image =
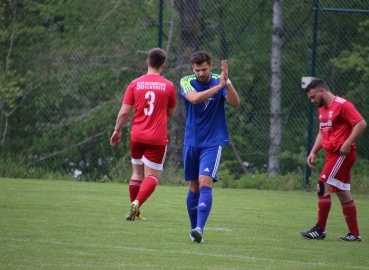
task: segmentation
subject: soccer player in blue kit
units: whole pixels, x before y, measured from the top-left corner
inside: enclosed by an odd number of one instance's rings
[[[185,179],[189,184],[189,189],[187,197],[187,208],[191,226],[190,239],[195,242],[199,243],[203,242],[203,235],[205,224],[209,216],[212,205],[212,183],[218,181],[218,177],[217,173],[221,157],[222,145],[229,145],[229,141],[225,107],[226,100],[232,107],[237,107],[240,102],[238,94],[229,79],[228,72],[228,65],[226,60],[222,60],[221,67],[222,71],[220,75],[212,73],[212,57],[207,51],[197,51],[190,58],[194,74],[182,78],[180,82],[181,94],[183,98],[186,109],[186,123],[183,153]]]

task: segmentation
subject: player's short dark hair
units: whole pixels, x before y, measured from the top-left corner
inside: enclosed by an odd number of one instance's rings
[[[329,89],[327,85],[323,80],[318,78],[314,78],[307,86],[305,90],[307,94],[311,89],[315,89],[313,90],[317,91],[322,88],[326,90],[327,91],[329,91]]]
[[[199,52],[195,52],[190,58],[190,62],[191,62],[193,66],[195,64],[200,65],[205,62],[206,62],[210,65],[212,61],[212,55],[209,53],[205,51],[197,51]]]
[[[161,65],[165,63],[167,56],[165,51],[160,48],[154,48],[150,50],[148,54],[148,62],[150,66],[154,68],[159,69]]]

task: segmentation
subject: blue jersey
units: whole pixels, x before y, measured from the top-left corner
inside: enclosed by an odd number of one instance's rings
[[[220,75],[210,73],[211,79],[208,83],[202,83],[198,81],[195,74],[183,77],[180,82],[181,95],[182,95],[186,109],[186,127],[185,132],[184,145],[196,147],[209,147],[223,145],[229,145],[228,131],[225,110],[225,105],[226,87],[224,87],[209,99],[199,104],[194,104],[188,101],[184,96],[187,92],[192,91],[202,92],[211,88],[212,87],[219,85],[220,79]]]

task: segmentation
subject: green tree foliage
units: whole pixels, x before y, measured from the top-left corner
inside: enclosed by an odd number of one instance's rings
[[[42,4],[37,3],[32,7],[28,5],[30,1],[24,1],[20,2],[12,0],[8,1],[2,1],[0,5],[0,49],[1,53],[0,64],[1,68],[0,79],[0,150],[3,147],[6,139],[9,135],[10,129],[17,130],[17,124],[12,122],[10,118],[22,105],[29,95],[38,88],[38,83],[36,79],[33,70],[26,65],[20,64],[18,60],[29,56],[36,43],[42,43],[43,39],[43,28],[36,22],[40,17],[39,9]],[[27,16],[28,13],[33,13],[33,17]]]
[[[1,155],[26,155],[26,164],[71,172],[78,168],[95,179],[109,174],[115,162],[129,164],[129,122],[123,129],[124,138],[120,146],[113,149],[109,146],[109,139],[126,87],[130,81],[146,72],[145,62],[148,50],[158,45],[158,23],[159,1],[147,0],[103,1],[81,0],[9,0],[0,2],[0,135]],[[247,173],[265,172],[268,158],[270,115],[270,58],[272,27],[272,5],[270,1],[191,0],[193,10],[184,13],[180,5],[188,1],[166,0],[163,11],[163,48],[168,52],[168,59],[162,76],[174,81],[179,92],[179,73],[192,73],[189,58],[194,50],[207,50],[214,56],[214,72],[219,73],[221,60],[227,58],[230,69],[230,78],[240,95],[241,105],[237,108],[226,107],[232,145],[223,149],[222,160],[232,176],[241,177],[245,172],[243,165],[248,164]],[[300,84],[301,76],[310,76],[311,68],[313,21],[313,0],[297,1],[285,0],[283,9],[282,56],[282,153],[280,159],[282,173],[301,171],[302,147],[306,147],[307,131],[307,118],[309,101]],[[361,15],[319,12],[319,20],[316,76],[325,80],[334,92],[353,101],[368,120],[366,87],[368,80],[368,21]],[[367,9],[367,0],[341,1],[320,0],[320,5],[326,7]],[[184,114],[176,113],[171,122],[176,124],[178,136]],[[196,23],[181,25],[189,17],[196,19]],[[367,157],[363,150],[359,147],[360,155]],[[176,135],[173,129],[169,135]],[[182,148],[180,142],[175,148]],[[187,37],[185,45],[182,37]],[[170,141],[178,142],[170,137]]]
[[[30,0],[19,3],[13,7],[8,4],[2,7],[6,24],[2,24],[1,32],[3,52],[8,51],[12,38],[10,31],[15,24],[13,51],[7,60],[6,53],[2,58],[2,66],[9,66],[6,76],[7,82],[1,86],[1,97],[4,115],[19,103],[24,102],[18,109],[17,117],[8,118],[8,135],[13,139],[4,145],[4,152],[21,151],[30,156],[30,163],[34,165],[47,166],[57,169],[63,167],[72,170],[74,166],[82,167],[84,172],[94,174],[98,177],[109,172],[103,152],[108,156],[113,154],[107,144],[126,87],[131,80],[145,72],[145,61],[147,53],[142,47],[148,49],[155,46],[155,41],[146,35],[138,35],[144,24],[152,24],[152,38],[157,29],[150,17],[152,8],[157,8],[152,1],[141,2],[137,5],[136,1],[101,2],[89,1],[47,1],[43,2]],[[37,85],[37,92],[26,99],[18,100],[27,92],[27,86],[32,89]],[[8,11],[16,8],[16,18]],[[125,136],[129,134],[128,129]]]
[[[356,34],[362,36],[361,42],[350,43],[350,48],[341,51],[339,55],[331,60],[333,64],[338,70],[341,77],[350,78],[342,86],[345,98],[351,101],[353,101],[356,107],[367,121],[369,121],[369,109],[367,105],[369,101],[368,87],[369,83],[369,47],[367,41],[369,38],[369,20],[364,21],[360,22],[359,21]],[[369,155],[365,148],[361,146],[358,149],[358,153],[368,159]],[[360,140],[360,142],[366,142],[369,138],[368,132],[366,132]]]

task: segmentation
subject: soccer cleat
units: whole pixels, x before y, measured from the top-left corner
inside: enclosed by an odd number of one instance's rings
[[[199,243],[203,242],[203,238],[202,237],[203,233],[201,229],[198,227],[196,228],[191,230],[190,233],[190,237],[192,241],[193,238],[193,241]]]
[[[319,225],[320,224],[316,224],[312,229],[308,231],[304,231],[300,232],[300,234],[303,238],[307,239],[324,240],[326,236],[326,232],[321,229]]]
[[[136,199],[135,201],[131,203],[130,208],[130,210],[126,216],[126,220],[129,221],[135,221],[137,212],[138,212],[139,207],[139,203]]]
[[[361,241],[361,237],[360,236],[356,236],[353,234],[349,233],[344,237],[337,238],[339,239],[337,240],[349,242],[356,241],[360,242]]]
[[[189,236],[191,241],[194,242],[195,241],[194,237],[191,236],[191,232]]]
[[[128,221],[132,221],[131,214],[131,212],[128,212],[125,218],[127,222]]]
[[[189,236],[191,241],[194,242],[195,242],[195,238],[191,236],[191,233]],[[204,240],[203,237],[201,241],[203,244]]]

